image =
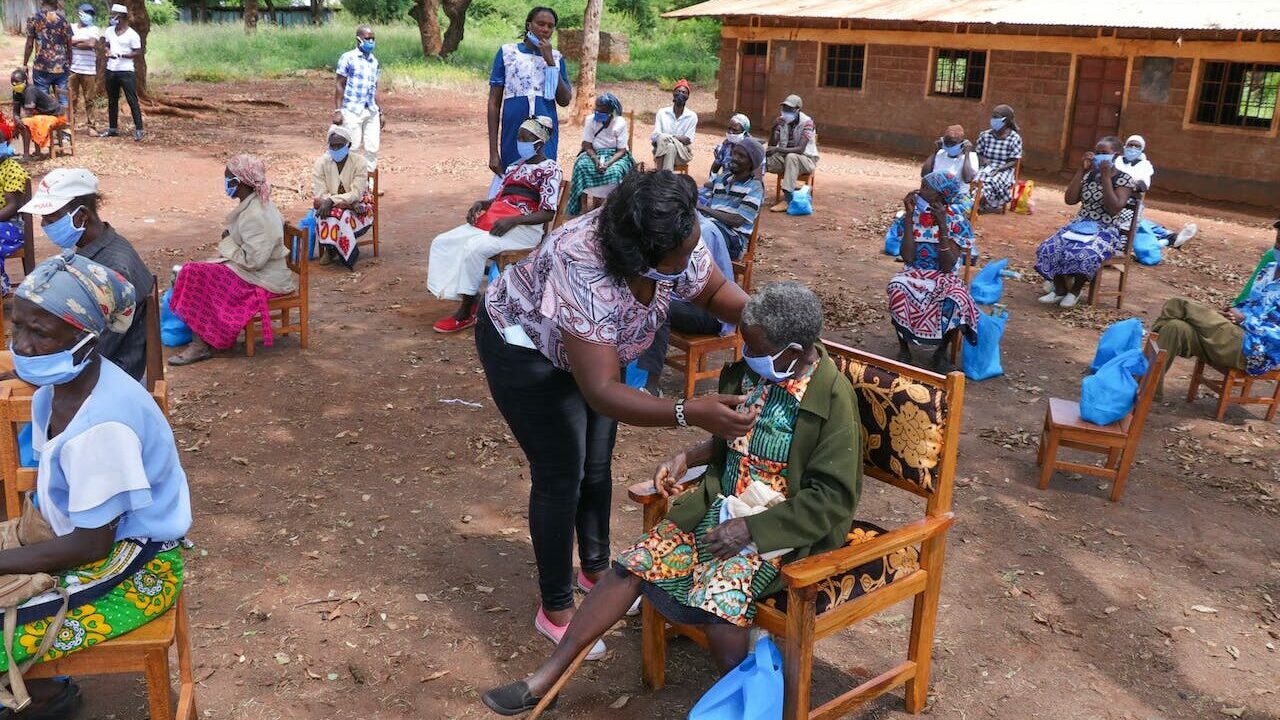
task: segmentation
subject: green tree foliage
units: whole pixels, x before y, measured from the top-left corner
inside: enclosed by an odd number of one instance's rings
[[[414,5],[414,0],[343,0],[343,7],[355,18],[362,21],[377,23],[401,22],[406,18],[409,10]]]

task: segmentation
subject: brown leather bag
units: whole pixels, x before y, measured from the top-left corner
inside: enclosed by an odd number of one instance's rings
[[[60,587],[56,578],[46,573],[0,575],[0,607],[3,611],[3,635],[4,649],[10,660],[7,681],[0,677],[0,704],[18,713],[32,701],[21,675],[48,652],[60,631],[66,616],[69,598],[65,588]],[[37,650],[26,662],[19,664],[12,661],[12,650],[16,633],[18,607],[32,598],[55,589],[61,596],[61,605],[48,626]],[[56,537],[50,525],[28,499],[24,503],[23,512],[19,518],[0,522],[0,551],[42,542]]]

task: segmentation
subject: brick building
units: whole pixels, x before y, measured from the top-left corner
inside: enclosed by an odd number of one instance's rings
[[[1024,166],[1051,171],[1072,167],[1100,136],[1140,134],[1148,140],[1148,155],[1157,168],[1155,188],[1188,192],[1206,198],[1273,206],[1280,204],[1280,123],[1276,108],[1280,77],[1280,0],[847,0],[710,0],[666,15],[678,18],[709,16],[723,20],[716,116],[723,121],[734,112],[745,112],[757,127],[769,127],[782,97],[798,92],[818,126],[819,141],[870,143],[896,152],[924,155],[947,124],[962,123],[972,139],[987,124],[992,106],[1005,102],[1015,108],[1025,143]]]

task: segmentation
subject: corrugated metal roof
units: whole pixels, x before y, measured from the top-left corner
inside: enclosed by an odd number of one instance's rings
[[[750,16],[930,22],[973,24],[1008,24],[1196,30],[1280,30],[1280,2],[1272,0],[1059,0],[709,0],[665,15],[674,18],[709,16]]]

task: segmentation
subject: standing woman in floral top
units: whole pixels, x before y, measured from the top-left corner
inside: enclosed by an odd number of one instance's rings
[[[649,427],[699,426],[722,438],[737,438],[749,431],[757,411],[738,412],[741,396],[711,395],[675,400],[656,398],[621,382],[621,369],[642,354],[664,322],[672,299],[688,300],[726,322],[739,323],[747,295],[718,271],[701,239],[696,209],[697,186],[689,176],[660,171],[628,175],[600,209],[586,214],[552,233],[534,253],[511,268],[490,286],[477,324],[476,345],[494,399],[529,461],[531,480],[529,521],[542,596],[534,628],[558,644],[575,612],[573,550],[576,535],[581,566],[575,585],[588,591],[609,567],[609,525],[612,496],[611,460],[618,422]],[[588,657],[597,660],[606,651],[600,642]]]
[[[495,55],[491,72],[487,116],[488,137],[490,150],[489,167],[496,177],[490,192],[495,192],[507,168],[520,159],[517,151],[516,136],[521,123],[530,118],[544,115],[553,119],[552,133],[545,147],[545,155],[554,160],[558,153],[558,120],[556,105],[567,108],[572,96],[566,64],[560,52],[552,48],[551,39],[558,23],[558,16],[552,8],[538,6],[529,11],[520,42],[504,44]]]
[[[990,129],[984,130],[979,134],[976,148],[981,166],[977,178],[983,182],[981,213],[999,213],[1011,201],[1013,185],[1016,181],[1015,170],[1023,152],[1023,142],[1011,106],[1000,104],[993,109],[990,121]]]

